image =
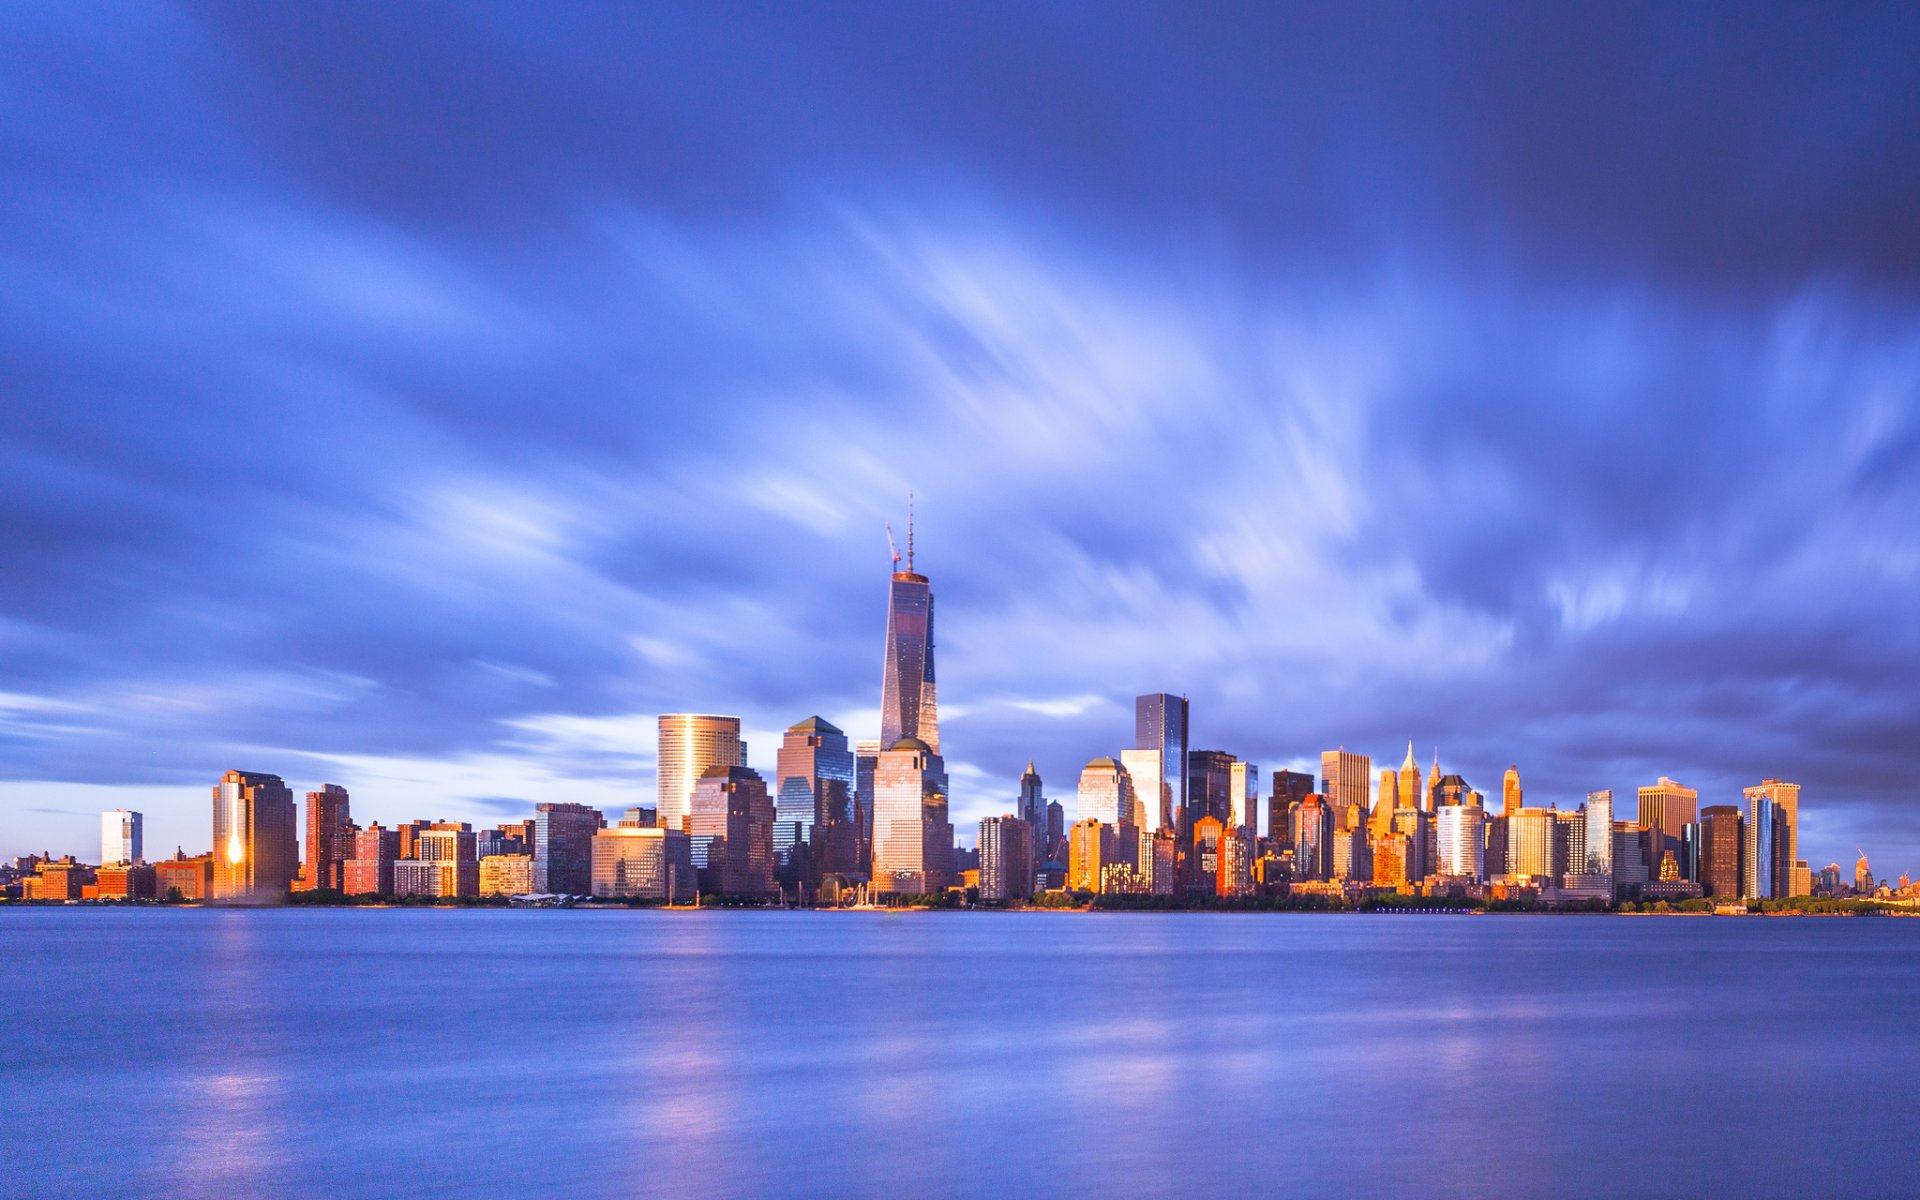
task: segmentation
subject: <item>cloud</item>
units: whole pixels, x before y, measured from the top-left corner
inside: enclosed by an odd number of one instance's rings
[[[512,816],[506,805],[577,797],[613,810],[652,801],[654,713],[737,713],[764,768],[788,723],[819,711],[859,738],[873,732],[887,563],[882,527],[917,493],[916,557],[937,587],[940,677],[957,824],[1003,809],[1029,756],[1065,792],[1085,761],[1128,744],[1132,695],[1166,689],[1194,697],[1194,741],[1276,765],[1311,762],[1321,747],[1432,745],[1484,790],[1518,760],[1534,794],[1563,800],[1672,773],[1720,797],[1766,773],[1806,785],[1810,855],[1851,840],[1920,852],[1897,795],[1913,771],[1920,643],[1906,614],[1920,559],[1920,257],[1917,105],[1899,103],[1914,15],[1885,9],[1830,16],[1681,14],[1423,15],[1412,32],[1368,14],[1195,14],[998,14],[1031,35],[1023,60],[958,11],[875,29],[853,15],[792,14],[741,32],[716,15],[480,14],[364,8],[314,22],[295,10],[145,15],[142,36],[110,51],[57,13],[34,18],[51,69],[2,84],[19,140],[0,207],[0,384],[16,416],[0,435],[0,653],[0,804],[26,804],[36,779],[128,790],[177,841],[204,841],[204,788],[232,765],[349,784],[362,817]],[[9,838],[75,837],[65,824],[23,819]]]

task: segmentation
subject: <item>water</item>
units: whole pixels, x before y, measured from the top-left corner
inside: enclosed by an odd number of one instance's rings
[[[323,910],[274,911],[17,909],[0,912],[0,1190],[10,1195],[327,1196],[1318,1196],[1779,1196],[1920,1194],[1912,1153],[1920,1105],[1920,921],[1167,914],[850,914]]]

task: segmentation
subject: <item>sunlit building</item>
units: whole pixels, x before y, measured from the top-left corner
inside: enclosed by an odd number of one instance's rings
[[[1771,791],[1763,787],[1746,790],[1742,815],[1741,896],[1748,900],[1773,898],[1781,894],[1777,884],[1776,844],[1780,833],[1778,816]]]
[[[178,852],[175,857],[155,864],[155,896],[162,900],[200,901],[211,898],[213,871],[213,858],[211,854],[190,857]]]
[[[1283,769],[1272,773],[1269,778],[1270,792],[1267,828],[1270,842],[1281,848],[1290,848],[1292,844],[1292,812],[1297,805],[1316,792],[1316,782],[1310,774]]]
[[[875,771],[874,798],[873,889],[880,894],[920,895],[942,891],[952,883],[953,841],[948,812],[948,783],[943,761],[925,741],[903,736],[878,757]]]
[[[418,861],[440,864],[441,870],[432,893],[439,896],[472,897],[479,895],[479,876],[475,834],[468,824],[443,822],[419,833],[416,838],[416,857]]]
[[[340,890],[344,885],[344,864],[353,856],[355,828],[350,817],[350,798],[345,788],[327,783],[320,790],[306,793],[306,851],[298,885],[303,890],[323,889]]]
[[[1436,836],[1438,859],[1437,874],[1479,882],[1486,879],[1484,826],[1486,814],[1481,806],[1457,804],[1440,808],[1436,816]]]
[[[1399,806],[1405,808],[1424,809],[1428,807],[1412,745],[1410,740],[1404,761],[1400,768],[1398,788]]]
[[[104,866],[144,862],[143,845],[143,814],[122,808],[101,813],[102,847],[100,863]]]
[[[282,901],[289,892],[297,869],[298,855],[294,797],[281,778],[272,774],[229,771],[213,789],[214,900],[253,903]]]
[[[1333,846],[1334,821],[1331,809],[1318,794],[1310,794],[1292,811],[1292,838],[1294,854],[1294,879],[1299,880],[1324,880],[1331,877],[1333,868]]]
[[[1523,807],[1507,818],[1508,844],[1507,874],[1528,877],[1555,877],[1554,845],[1557,821],[1555,811],[1548,809]]]
[[[1127,749],[1121,752],[1119,761],[1132,786],[1134,816],[1128,820],[1149,832],[1168,826],[1162,815],[1173,811],[1172,796],[1174,791],[1168,782],[1164,752],[1159,750]]]
[[[491,854],[478,858],[478,891],[481,896],[511,896],[535,893],[533,866],[534,860],[530,854]]]
[[[1319,790],[1324,802],[1344,819],[1354,810],[1367,811],[1370,797],[1372,768],[1370,756],[1345,751],[1341,748],[1322,752],[1321,758],[1321,786]]]
[[[1090,761],[1080,775],[1077,795],[1076,822],[1091,820],[1113,826],[1124,824],[1132,826],[1135,810],[1135,797],[1132,777],[1113,757],[1099,757]]]
[[[1066,888],[1073,891],[1098,892],[1103,888],[1105,868],[1112,864],[1114,829],[1110,826],[1090,818],[1076,821],[1068,832],[1068,858]]]
[[[1215,817],[1205,816],[1194,822],[1189,860],[1192,873],[1190,882],[1196,892],[1217,893],[1221,861],[1222,844],[1225,834],[1225,824]]]
[[[1229,787],[1230,827],[1244,831],[1247,839],[1258,837],[1259,822],[1258,809],[1260,798],[1260,771],[1257,765],[1243,760],[1236,760],[1229,769]]]
[[[1797,820],[1800,785],[1767,778],[1759,785],[1743,789],[1749,800],[1757,794],[1763,794],[1770,800],[1776,823],[1773,872],[1776,896],[1808,895],[1811,890],[1796,890],[1794,870],[1798,864],[1797,845]]]
[[[1667,851],[1673,849],[1681,837],[1683,827],[1698,820],[1698,792],[1662,775],[1656,784],[1638,789],[1638,822],[1649,834],[1647,850],[1650,867],[1654,869]]]
[[[1407,880],[1417,882],[1433,874],[1438,845],[1434,836],[1433,815],[1423,808],[1403,806],[1395,811],[1393,831],[1407,840],[1403,862]]]
[[[1376,886],[1397,886],[1409,882],[1408,863],[1409,840],[1404,834],[1388,833],[1375,838],[1372,847],[1373,872],[1372,879]]]
[[[1399,807],[1398,774],[1390,768],[1382,768],[1378,774],[1378,782],[1373,807],[1369,821],[1370,832],[1375,839],[1391,833],[1394,810]]]
[[[386,895],[394,893],[394,865],[399,859],[399,839],[397,830],[385,828],[375,822],[356,833],[353,857],[343,865],[343,891],[350,895]]]
[[[697,873],[691,849],[692,838],[684,832],[660,826],[617,827],[596,831],[592,847],[592,893],[595,897],[690,902],[697,891]],[[741,768],[713,768],[722,771]]]
[[[694,787],[707,770],[717,766],[742,766],[747,762],[747,749],[741,738],[741,720],[736,716],[681,713],[658,716],[657,798],[656,811],[659,822],[667,827],[686,830]],[[580,881],[584,887],[591,869],[586,860],[591,851],[583,844]],[[589,831],[584,836],[589,841],[594,833]]]
[[[1523,807],[1523,791],[1517,764],[1509,767],[1503,776],[1502,789],[1502,815],[1510,816]]]

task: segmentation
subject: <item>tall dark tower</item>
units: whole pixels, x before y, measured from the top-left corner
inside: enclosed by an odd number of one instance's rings
[[[1189,703],[1185,697],[1164,693],[1137,696],[1134,749],[1160,752],[1163,787],[1157,828],[1178,826],[1184,836],[1199,814],[1187,814],[1189,799],[1188,735]]]
[[[936,755],[940,754],[934,660],[933,597],[928,578],[913,571],[913,529],[910,509],[906,570],[899,570],[900,558],[896,550],[889,592],[881,710],[881,748],[889,748],[902,737],[918,738]]]
[[[1033,828],[1036,847],[1044,847],[1047,831],[1047,814],[1042,781],[1031,759],[1020,779],[1018,813]]]

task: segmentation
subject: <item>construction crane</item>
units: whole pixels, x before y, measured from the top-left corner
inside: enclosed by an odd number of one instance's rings
[[[902,557],[896,545],[889,520],[886,525],[887,538],[893,566],[897,571]]]

